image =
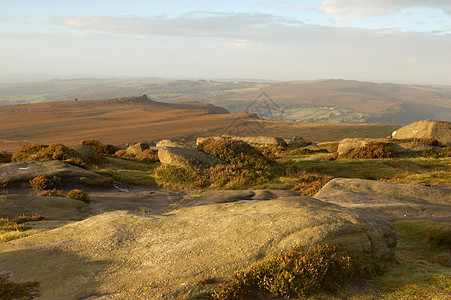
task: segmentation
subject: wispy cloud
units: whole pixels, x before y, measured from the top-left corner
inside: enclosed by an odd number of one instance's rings
[[[318,5],[325,13],[334,17],[337,22],[340,22],[349,19],[359,18],[371,16],[376,16],[387,15],[408,8],[425,7],[446,10],[451,6],[449,0],[426,0],[428,1],[420,0],[324,0]]]
[[[106,16],[92,16],[88,15],[78,16],[53,16],[53,22],[62,26],[74,29],[85,30],[95,30],[116,33],[139,34],[173,36],[196,36],[227,37],[236,36],[238,39],[245,31],[271,27],[276,26],[299,26],[303,24],[302,22],[287,19],[268,14],[228,13],[220,13],[196,11],[187,13],[175,18],[169,18],[165,16],[148,18],[126,18]]]

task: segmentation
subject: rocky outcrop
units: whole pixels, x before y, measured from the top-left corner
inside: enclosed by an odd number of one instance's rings
[[[202,169],[206,169],[215,166],[219,164],[224,164],[224,162],[220,159],[202,152],[195,149],[182,148],[174,147],[165,147],[163,148],[159,148],[158,152],[158,156],[161,163],[165,165],[184,167],[190,167]]]
[[[22,239],[0,244],[0,260],[2,270],[12,271],[14,276],[11,280],[28,281],[39,280],[42,299],[63,299],[69,295],[75,299],[99,298],[130,299],[144,298],[153,299],[176,299],[195,298],[199,294],[211,292],[215,284],[200,285],[199,281],[205,278],[224,278],[257,262],[300,244],[305,245],[324,242],[338,243],[377,257],[392,257],[397,239],[389,222],[363,214],[358,214],[345,208],[308,197],[289,197],[270,201],[239,202],[199,206],[181,209],[165,215],[145,215],[120,211],[101,214],[73,224]]]
[[[147,149],[149,149],[149,145],[145,143],[138,143],[130,146],[126,149],[126,153],[129,155],[136,156],[142,154],[143,151]]]
[[[451,122],[438,121],[432,120],[421,120],[400,128],[392,133],[392,137],[397,139],[420,138],[429,138],[436,139],[444,145],[451,146]]]
[[[340,155],[350,150],[368,145],[371,142],[383,143],[388,145],[391,149],[394,156],[405,156],[414,155],[422,152],[423,151],[438,151],[442,148],[433,146],[417,141],[408,140],[392,139],[385,138],[379,139],[357,138],[347,138],[339,142],[338,148],[337,150]]]
[[[15,218],[22,215],[30,216],[37,215],[41,215],[53,221],[58,220],[76,220],[78,221],[84,218],[88,217],[89,213],[91,210],[89,206],[81,201],[67,198],[65,197],[44,197],[24,195],[14,194],[8,194],[6,195],[0,195],[0,218]]]
[[[156,147],[159,148],[169,147],[184,148],[192,148],[185,144],[180,142],[176,142],[166,139],[164,140],[160,140],[162,141],[157,142]]]
[[[208,190],[193,199],[187,206],[192,206],[207,205],[223,203],[236,202],[258,201],[278,199],[279,198],[292,197],[299,196],[300,192],[285,190]]]
[[[71,183],[75,184],[80,183],[80,178],[88,178],[95,182],[97,181],[101,182],[105,181],[103,177],[93,172],[71,165],[61,161],[25,161],[23,162],[11,163],[0,165],[0,183],[7,183],[9,187],[15,184],[26,183],[31,179],[37,176],[57,176],[61,177],[63,183]]]
[[[359,179],[350,179],[338,178],[332,180],[323,187],[314,197],[318,199],[362,212],[368,213],[391,220],[406,219],[443,219],[448,218],[451,214],[451,188],[441,187],[431,187],[409,184],[401,184]]]
[[[298,136],[294,136],[294,137],[290,139],[287,143],[289,146],[304,147],[309,145],[312,144],[312,143],[308,141],[303,138]]]
[[[201,137],[197,138],[196,145],[198,145],[204,141],[205,140],[211,138],[216,139],[227,138],[231,138],[232,140],[236,140],[245,142],[253,146],[259,147],[280,146],[287,146],[287,144],[283,138],[276,137],[262,136],[245,137],[233,136],[223,135],[225,136],[205,137]]]

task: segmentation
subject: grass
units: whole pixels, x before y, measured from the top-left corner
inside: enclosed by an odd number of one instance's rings
[[[299,161],[295,163],[296,166],[308,172],[312,172],[337,178],[356,178],[376,180],[383,179],[390,182],[436,185],[444,185],[451,186],[451,158],[442,158],[438,159],[432,158],[397,158],[393,159],[374,159],[370,160],[364,159],[341,159],[334,161],[328,161],[324,160],[316,161]]]
[[[110,157],[106,157],[104,161],[97,165],[91,167],[91,170],[96,172],[102,175],[106,175],[111,176],[114,180],[122,182],[131,184],[135,184],[154,185],[156,180],[152,177],[153,171],[159,164],[151,164],[137,161],[118,158]]]
[[[450,247],[445,245],[439,246],[431,244],[430,239],[439,233],[446,235],[449,241],[451,234],[450,225],[431,221],[417,220],[419,221],[398,221],[393,224],[394,229],[398,237],[398,245],[397,252],[395,256],[397,263],[391,270],[382,276],[371,281],[373,288],[368,289],[362,293],[356,293],[355,298],[367,299],[449,299],[451,295],[451,275],[449,267],[450,259],[449,255]]]
[[[32,228],[21,223],[36,221],[40,221],[46,219],[42,216],[38,215],[32,216],[27,216],[23,215],[13,219],[4,218],[0,218],[0,243],[6,242],[24,237],[35,234],[39,231],[35,230],[29,230]]]

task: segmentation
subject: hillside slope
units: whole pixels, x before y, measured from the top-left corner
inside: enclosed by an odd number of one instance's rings
[[[379,125],[300,123],[277,121],[267,121],[248,113],[228,113],[225,109],[206,103],[195,102],[171,103],[164,103],[153,101],[145,96],[139,97],[99,100],[55,102],[6,106],[0,106],[0,151],[15,151],[20,145],[37,143],[41,144],[62,143],[68,145],[78,144],[81,140],[98,139],[105,143],[119,145],[141,141],[145,142],[177,138],[194,139],[200,136],[211,136],[225,134],[248,136],[259,135],[269,135],[290,138],[296,135],[316,141],[338,140],[347,137],[385,137],[398,128],[397,126]]]
[[[0,105],[49,101],[64,101],[117,98],[146,94],[151,98],[163,102],[189,102],[198,101],[211,103],[225,108],[233,113],[245,112],[256,113],[260,117],[270,119],[303,122],[352,123],[370,123],[404,125],[423,119],[432,119],[451,122],[451,86],[413,85],[364,82],[345,80],[322,80],[275,83],[264,82],[187,80],[164,81],[160,79],[142,78],[133,80],[70,80],[52,81],[40,83],[0,84]]]

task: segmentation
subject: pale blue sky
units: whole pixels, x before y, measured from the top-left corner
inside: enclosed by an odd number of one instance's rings
[[[451,0],[316,0],[294,1],[176,1],[58,0],[0,0],[0,81],[41,78],[145,76],[156,76],[168,78],[254,78],[284,80],[295,80],[333,78],[393,82],[451,84]]]

